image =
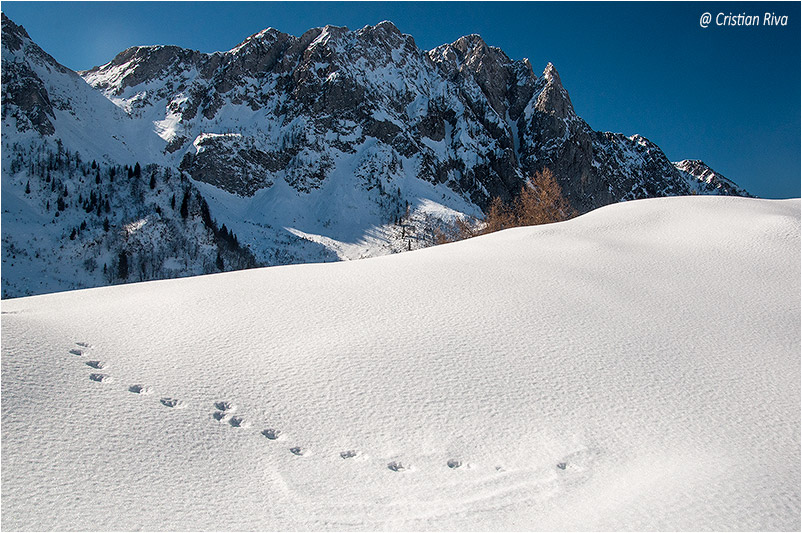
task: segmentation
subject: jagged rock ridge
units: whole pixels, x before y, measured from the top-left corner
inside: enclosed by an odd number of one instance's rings
[[[499,49],[488,45],[477,35],[470,35],[427,52],[417,48],[413,40],[387,21],[355,31],[333,26],[312,29],[298,38],[270,28],[254,35],[230,51],[207,54],[170,47],[139,47],[128,49],[107,64],[82,73],[87,80],[134,115],[162,124],[171,122],[161,133],[181,168],[196,178],[240,195],[250,195],[282,178],[298,190],[312,190],[333,174],[341,154],[353,153],[354,148],[374,139],[386,163],[378,172],[390,183],[402,173],[397,161],[414,168],[413,177],[446,185],[482,208],[494,197],[513,198],[527,176],[547,166],[555,172],[572,204],[582,212],[623,199],[691,193],[688,182],[656,146],[642,137],[595,132],[576,115],[556,68],[550,63],[538,77],[527,60],[513,61]],[[234,132],[241,136],[232,154],[229,139],[208,136]]]

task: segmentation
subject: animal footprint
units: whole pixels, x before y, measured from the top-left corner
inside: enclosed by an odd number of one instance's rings
[[[85,364],[93,368],[98,369],[103,369],[107,364],[101,361],[87,361]]]
[[[267,429],[266,429],[261,432],[267,439],[272,440],[277,440],[281,438],[281,430],[269,428]]]
[[[250,426],[250,424],[246,422],[243,418],[244,417],[236,416],[232,416],[229,420],[229,424],[233,427],[241,427],[245,428]]]
[[[69,353],[74,355],[81,356],[88,355],[88,350],[87,350],[83,348],[74,348],[69,351]]]
[[[561,459],[556,465],[557,469],[573,475],[589,475],[592,470],[593,464],[600,454],[600,450],[589,448],[582,448],[561,458]]]
[[[236,405],[226,401],[220,401],[214,403],[215,408],[220,411],[225,411],[232,412],[236,410]]]
[[[345,459],[352,458],[356,457],[358,454],[358,452],[354,450],[348,450],[340,453],[341,458]]]
[[[215,411],[212,416],[216,420],[222,422],[227,420],[230,416],[228,413],[220,411]]]
[[[98,382],[108,382],[112,381],[111,377],[107,375],[98,373],[93,373],[89,375],[90,380]]]
[[[450,469],[454,469],[458,468],[462,466],[462,462],[458,460],[454,459],[449,459],[446,464]]]
[[[294,447],[290,449],[290,452],[297,456],[302,456],[306,454],[307,452],[306,450],[301,448],[302,447]]]
[[[140,394],[146,395],[152,393],[152,389],[146,386],[138,384],[134,384],[136,385],[131,385],[128,389],[130,392]]]
[[[184,401],[172,398],[163,398],[159,401],[167,407],[179,409],[186,407],[186,403]]]
[[[394,461],[389,463],[387,465],[389,469],[396,472],[400,472],[408,469],[408,467],[399,462]]]

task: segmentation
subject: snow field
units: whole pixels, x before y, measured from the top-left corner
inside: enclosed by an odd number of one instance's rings
[[[2,527],[9,529],[361,529],[378,530],[799,529],[800,307],[799,202],[695,197],[639,201],[607,207],[566,223],[514,230],[410,253],[355,262],[297,265],[7,300],[2,302]]]

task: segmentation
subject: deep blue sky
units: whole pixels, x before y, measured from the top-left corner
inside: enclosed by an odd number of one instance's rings
[[[773,198],[800,197],[800,3],[684,2],[652,3],[398,2],[3,2],[2,9],[14,22],[23,25],[37,43],[60,62],[76,71],[105,63],[129,45],[173,44],[206,52],[231,49],[248,36],[269,26],[297,36],[309,28],[333,23],[355,29],[387,19],[414,38],[420,48],[429,49],[471,33],[479,33],[489,44],[502,48],[512,59],[529,58],[538,74],[550,60],[555,64],[578,112],[594,129],[644,135],[659,145],[671,160],[698,158],[758,196]],[[700,27],[699,20],[703,12],[757,14],[762,19],[765,12],[788,16],[788,26],[730,27]]]

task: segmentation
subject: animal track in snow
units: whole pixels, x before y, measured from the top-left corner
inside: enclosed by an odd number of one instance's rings
[[[88,350],[85,348],[74,348],[69,351],[69,353],[78,356],[83,356],[88,355]]]
[[[232,427],[239,427],[246,428],[250,426],[250,425],[243,417],[239,416],[232,416],[228,421]]]
[[[93,373],[89,375],[90,380],[98,382],[108,382],[113,381],[111,377],[107,375],[99,373]]]
[[[140,384],[134,384],[136,385],[131,385],[128,389],[130,392],[145,395],[150,394],[153,392],[151,388]]]
[[[563,479],[567,481],[576,482],[588,478],[592,475],[594,463],[598,460],[602,452],[600,450],[592,448],[582,448],[561,458],[556,464],[556,470],[561,476],[565,476]]]
[[[267,428],[261,432],[267,439],[272,440],[278,440],[283,438],[281,430],[271,428]]]
[[[228,420],[231,415],[228,413],[221,411],[215,411],[212,415],[213,418],[218,421],[223,422],[227,420]]]
[[[387,468],[395,472],[399,472],[403,471],[408,470],[408,467],[401,463],[402,462],[393,461],[389,463],[388,462]]]
[[[463,465],[462,461],[461,461],[454,459],[449,459],[446,464],[450,469],[454,469],[459,468]]]
[[[160,402],[165,406],[172,408],[180,409],[186,407],[186,403],[182,400],[171,398],[161,398]]]
[[[290,448],[290,452],[297,456],[302,456],[306,454],[307,450],[300,447],[292,447],[294,448]]]
[[[214,403],[214,406],[217,410],[225,412],[232,412],[236,410],[236,406],[230,402],[224,401],[219,401]]]
[[[86,342],[76,342],[76,345],[81,347],[84,348],[88,348],[92,345]]]
[[[106,367],[107,366],[105,362],[99,361],[94,360],[92,361],[87,361],[85,364],[93,368],[98,369],[102,369]]]
[[[341,458],[346,459],[353,458],[357,456],[358,452],[354,450],[348,450],[340,453]]]

